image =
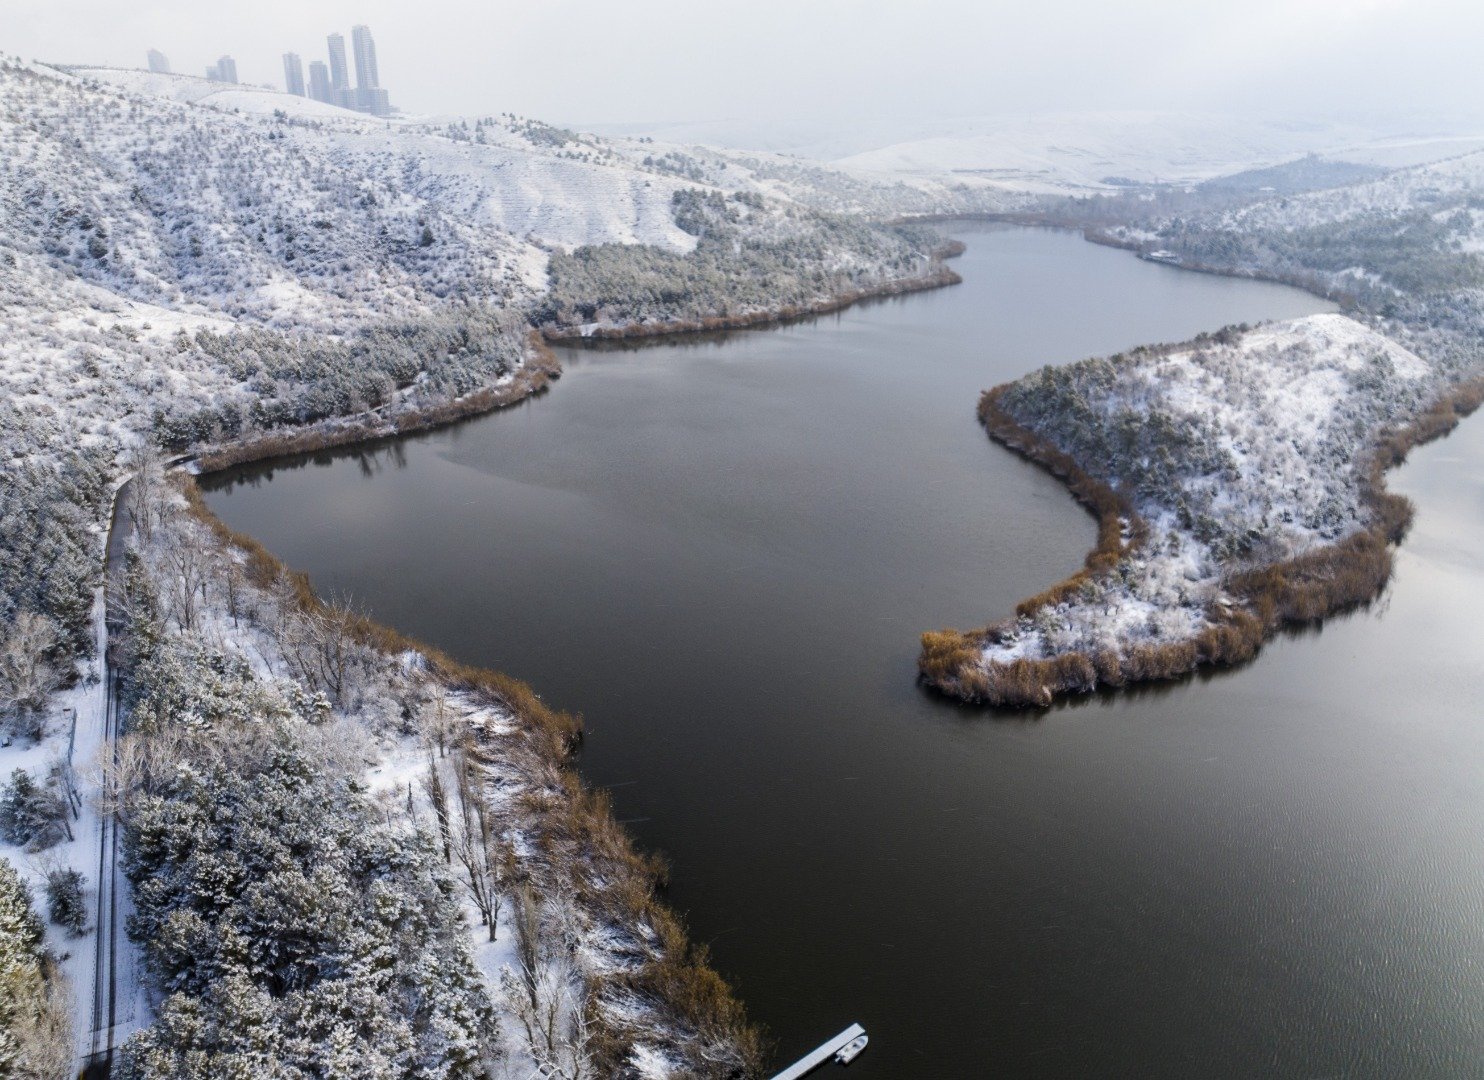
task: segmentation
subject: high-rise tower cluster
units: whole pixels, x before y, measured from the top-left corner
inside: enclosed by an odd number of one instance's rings
[[[308,84],[304,81],[299,55],[291,53],[284,55],[286,85],[289,92],[338,106],[378,116],[386,116],[392,112],[387,91],[380,86],[374,40],[368,27],[358,25],[352,28],[352,56],[355,67],[355,86],[351,85],[345,40],[342,34],[332,33],[327,37],[328,65],[321,61],[310,61]]]
[[[388,99],[388,92],[380,85],[375,45],[371,32],[365,24],[352,27],[352,47],[350,55],[355,67],[355,81],[352,87],[344,35],[337,33],[327,35],[328,61],[313,60],[308,63],[308,81],[300,54],[289,52],[282,55],[285,86],[288,93],[377,116],[388,116],[394,111]],[[206,77],[213,81],[236,84],[238,80],[236,62],[231,56],[225,55],[206,68]],[[148,53],[149,70],[168,74],[171,69],[167,58],[160,50],[150,49]]]

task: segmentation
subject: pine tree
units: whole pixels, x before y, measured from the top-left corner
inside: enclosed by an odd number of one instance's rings
[[[87,914],[83,896],[83,875],[74,868],[52,870],[47,876],[48,913],[52,922],[76,935],[82,934],[87,921]]]
[[[65,803],[56,791],[40,785],[23,769],[16,769],[0,797],[0,836],[12,844],[25,845],[31,850],[40,850],[58,843],[68,832]]]

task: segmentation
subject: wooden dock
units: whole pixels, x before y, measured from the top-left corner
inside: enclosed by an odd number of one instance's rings
[[[797,1080],[830,1060],[835,1053],[866,1031],[858,1024],[853,1024],[848,1028],[775,1076],[771,1080]]]

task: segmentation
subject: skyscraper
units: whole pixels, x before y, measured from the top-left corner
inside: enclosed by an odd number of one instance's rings
[[[296,53],[291,52],[283,55],[283,61],[285,77],[285,87],[288,93],[300,96],[305,96],[305,86],[303,69],[300,56]]]
[[[380,87],[374,41],[368,27],[364,25],[353,26],[353,44],[357,81],[355,108],[379,116],[388,115],[391,111],[386,91]]]
[[[216,81],[234,84],[238,82],[237,70],[234,59],[227,55],[220,57],[216,64],[208,67],[207,72],[207,78]]]
[[[374,42],[368,27],[364,25],[357,25],[352,28],[353,47],[358,89],[365,90],[379,87],[379,83]]]
[[[156,49],[150,49],[147,54],[149,69],[151,72],[170,73],[171,69],[168,59],[163,53]]]
[[[350,88],[344,41],[343,35],[332,32],[327,39],[329,54],[332,103],[347,108],[354,108],[356,104]]]
[[[322,61],[312,61],[309,65],[309,77],[308,96],[312,99],[326,103],[333,103],[333,99],[329,72],[326,64]]]
[[[327,35],[329,68],[319,61],[310,62],[308,97],[342,107],[378,116],[387,116],[393,112],[386,90],[380,87],[375,46],[369,27],[358,25],[353,28],[353,50],[356,78],[355,88],[351,87],[344,38],[339,32]],[[286,81],[292,88],[293,80],[287,75],[290,53],[285,56]]]

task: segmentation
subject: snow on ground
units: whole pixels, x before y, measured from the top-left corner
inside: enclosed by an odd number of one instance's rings
[[[1484,150],[1484,134],[1466,133],[1453,135],[1428,135],[1383,137],[1369,142],[1332,148],[1321,155],[1329,159],[1394,169],[1411,168]]]
[[[81,807],[74,803],[69,825],[73,837],[43,851],[33,853],[0,839],[0,857],[10,861],[31,888],[36,909],[46,923],[47,945],[58,958],[72,990],[73,1026],[80,1056],[87,1054],[91,1037],[96,941],[93,935],[99,865],[97,788],[87,780],[96,770],[106,708],[106,689],[96,663],[83,664],[79,685],[56,695],[44,721],[45,736],[35,744],[19,736],[0,747],[0,778],[8,782],[16,770],[24,770],[43,785],[55,766],[71,758],[83,798]],[[90,918],[82,935],[76,937],[47,919],[46,880],[48,872],[65,869],[77,870],[84,878],[84,899]],[[95,603],[95,626],[102,621],[101,589]]]
[[[460,221],[501,231],[523,241],[571,247],[601,243],[650,244],[676,251],[689,251],[696,239],[680,230],[671,218],[671,197],[676,190],[696,185],[626,167],[616,167],[539,151],[530,146],[484,145],[427,135],[396,132],[388,133],[336,133],[333,143],[355,169],[373,173],[386,170],[388,161],[398,160],[410,195],[438,205]]]

